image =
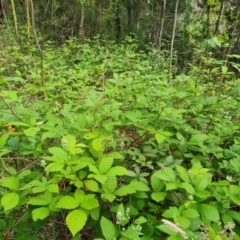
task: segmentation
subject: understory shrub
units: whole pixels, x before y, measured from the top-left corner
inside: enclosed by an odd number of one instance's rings
[[[6,49],[3,53],[6,57],[1,68],[0,113],[0,146],[1,168],[0,191],[0,227],[2,238],[7,239],[13,234],[13,239],[104,239],[137,240],[168,239],[172,240],[189,239],[240,239],[240,184],[240,164],[239,103],[240,82],[233,73],[221,67],[219,61],[213,59],[209,62],[203,58],[203,65],[192,66],[188,73],[177,75],[168,83],[167,58],[154,50],[149,50],[148,54],[137,50],[137,45],[131,38],[120,44],[96,40],[80,45],[76,39],[72,39],[58,49],[53,47],[51,42],[47,43],[44,50],[43,72],[40,71],[40,60],[34,47],[30,53],[16,47]],[[222,76],[231,75],[231,79],[210,81],[216,71]]]

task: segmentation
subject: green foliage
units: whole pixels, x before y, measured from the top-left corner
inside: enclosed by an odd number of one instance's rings
[[[40,85],[39,59],[32,53],[36,61],[32,61],[28,67],[17,61],[13,76],[2,77],[0,95],[0,108],[5,110],[0,112],[0,153],[2,169],[0,183],[0,229],[4,229],[4,235],[13,229],[15,239],[27,238],[35,240],[47,225],[48,221],[63,215],[62,223],[74,239],[84,238],[86,232],[90,229],[92,238],[99,239],[189,239],[206,236],[210,239],[228,239],[235,232],[235,239],[239,238],[240,216],[238,212],[240,192],[239,182],[240,174],[239,101],[240,83],[232,72],[221,66],[222,62],[211,58],[206,59],[199,53],[205,65],[195,66],[186,74],[176,75],[169,86],[167,82],[166,60],[158,52],[151,50],[148,54],[137,51],[137,45],[129,38],[122,44],[107,43],[98,39],[80,46],[76,39],[72,39],[60,48],[54,49],[50,43],[46,46],[44,64],[45,86]],[[223,77],[228,73],[233,77],[223,81],[217,79],[213,81],[216,72]],[[17,50],[13,50],[18,52],[19,59],[29,58]],[[42,98],[45,90],[48,99]],[[22,225],[27,226],[19,230]]]

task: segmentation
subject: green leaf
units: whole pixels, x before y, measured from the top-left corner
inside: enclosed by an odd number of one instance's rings
[[[178,184],[179,187],[184,189],[190,194],[195,194],[195,190],[191,184],[187,182],[182,182]]]
[[[94,197],[96,196],[92,194],[87,194],[89,195],[85,195],[85,197],[83,201],[82,201],[80,205],[82,206],[80,207],[87,209],[87,210],[91,210],[99,206],[98,200]]]
[[[148,221],[145,217],[142,216],[138,217],[138,218],[134,220],[134,224],[142,224],[148,222]]]
[[[59,186],[56,184],[50,184],[45,188],[50,192],[55,193],[59,193]]]
[[[114,192],[115,195],[120,196],[124,196],[135,193],[137,191],[134,189],[129,185],[125,186],[124,185],[122,186]]]
[[[107,181],[108,177],[104,175],[94,175],[94,179],[95,179],[102,184],[103,184]]]
[[[128,170],[124,167],[120,166],[116,166],[111,168],[107,171],[106,175],[109,176],[121,176],[128,175]]]
[[[1,205],[3,206],[4,210],[5,211],[9,210],[17,206],[19,202],[19,195],[16,193],[6,193],[2,196],[1,201]]]
[[[211,196],[211,193],[205,190],[201,191],[196,191],[194,195],[202,199],[206,199]]]
[[[98,134],[94,133],[89,132],[91,133],[86,133],[83,137],[83,138],[88,140],[91,139],[99,137],[98,136]]]
[[[239,223],[240,223],[240,213],[232,210],[226,210],[226,214],[233,218],[235,220]]]
[[[63,196],[59,201],[56,206],[57,208],[68,209],[74,209],[78,207],[79,206],[79,202],[74,198],[70,196]]]
[[[19,188],[19,182],[17,178],[11,177],[6,177],[2,179],[2,181],[1,185],[4,187],[8,188],[12,190],[18,190]]]
[[[186,229],[190,226],[190,222],[189,219],[186,218],[182,216],[178,216],[174,218],[175,223],[177,223],[181,228]]]
[[[4,133],[6,134],[1,135],[0,140],[0,149],[2,149],[5,145],[10,135],[9,133]]]
[[[81,210],[74,210],[67,215],[66,220],[67,227],[68,227],[73,236],[81,230],[85,225],[87,220],[87,216],[85,212]]]
[[[155,133],[155,138],[158,144],[162,143],[162,141],[163,143],[166,138],[166,136],[164,136],[159,133]]]
[[[208,139],[209,138],[208,135],[200,133],[196,134],[192,135],[192,136],[189,143],[192,144],[197,144],[202,143]]]
[[[240,201],[239,197],[232,195],[229,196],[232,201],[239,206],[240,206]]]
[[[7,81],[19,82],[24,83],[26,82],[23,78],[19,77],[4,77],[4,80]]]
[[[4,230],[6,228],[7,224],[7,223],[4,219],[0,219],[0,230]]]
[[[137,191],[141,191],[145,192],[143,191],[147,191],[151,190],[149,188],[145,183],[137,181],[132,181],[129,186],[133,189]]]
[[[163,213],[162,216],[166,218],[173,218],[179,216],[180,216],[180,212],[178,208],[176,207],[171,207]]]
[[[240,195],[240,187],[236,185],[230,185],[229,188],[229,193],[232,195]]]
[[[189,218],[195,218],[199,216],[199,214],[197,210],[190,208],[185,210],[180,214],[183,216]]]
[[[55,162],[48,164],[45,168],[45,170],[47,173],[60,171],[61,170],[64,168],[64,163],[62,162]]]
[[[166,191],[173,190],[178,188],[178,184],[174,182],[175,183],[169,182],[171,183],[166,183]]]
[[[151,197],[154,201],[159,202],[163,201],[165,199],[166,195],[166,193],[164,192],[153,192],[151,195]]]
[[[209,220],[214,222],[218,222],[220,219],[219,213],[217,209],[213,206],[206,204],[199,204],[198,207],[200,214],[205,218]]]
[[[97,152],[103,152],[104,148],[104,145],[101,139],[99,138],[95,138],[91,143],[91,147]]]
[[[109,200],[107,201],[112,202],[116,199],[116,195],[115,195],[111,193],[103,193],[102,195],[101,193],[101,198],[104,199]]]
[[[101,159],[99,165],[99,173],[102,174],[106,173],[111,167],[113,163],[113,158],[109,157],[105,157]]]
[[[40,187],[36,187],[32,188],[33,193],[37,193],[46,191],[47,187],[46,189],[46,186],[42,186]]]
[[[97,192],[99,188],[98,187],[98,183],[96,181],[92,180],[86,180],[85,182],[84,180],[85,187],[89,190],[93,192]]]
[[[140,240],[140,238],[139,238],[137,230],[135,230],[133,225],[130,225],[127,230],[121,232],[122,235],[129,239],[134,240],[132,239],[136,240]]]
[[[155,176],[165,181],[174,182],[176,182],[176,175],[173,169],[169,168],[164,168],[164,170],[160,170],[156,172],[155,171]]]
[[[67,136],[63,136],[61,140],[61,142],[63,149],[67,151],[68,152],[69,152],[74,155],[76,151],[76,140],[75,136],[69,135],[65,135]]]
[[[188,175],[188,171],[183,167],[179,165],[175,165],[177,166],[175,167],[178,173],[179,173],[179,177],[185,182],[190,182],[190,179]]]
[[[62,149],[63,148],[55,147],[51,147],[50,149],[49,147],[49,152],[53,154],[53,156],[51,157],[45,158],[43,159],[49,160],[63,162],[67,160],[68,158],[67,152]]]
[[[29,137],[33,137],[37,135],[37,134],[41,129],[38,127],[31,127],[29,128],[24,130],[24,134]]]
[[[165,186],[164,181],[158,178],[156,172],[152,174],[151,177],[150,182],[151,180],[151,185],[154,191],[156,192],[161,191],[164,187]]]
[[[49,216],[49,209],[46,207],[39,207],[41,208],[34,209],[32,212],[32,217],[34,221],[41,220],[42,220]]]
[[[116,190],[117,184],[117,178],[114,176],[110,177],[109,176],[107,180],[102,186],[102,188],[104,192],[108,193],[112,193]]]
[[[102,217],[100,221],[100,225],[101,227],[102,233],[106,240],[112,240],[114,239],[116,234],[115,232],[115,228],[113,223],[104,217]]]
[[[52,193],[47,191],[43,194],[38,195],[35,197],[31,198],[28,202],[28,204],[33,205],[47,205],[51,203],[52,199]]]
[[[196,191],[201,191],[205,189],[210,183],[210,180],[209,179],[205,177],[201,177],[201,178],[196,179],[193,183],[195,187]]]

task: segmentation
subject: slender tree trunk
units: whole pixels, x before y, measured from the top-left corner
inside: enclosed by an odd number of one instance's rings
[[[43,67],[44,60],[44,56],[43,51],[40,45],[37,35],[35,25],[35,19],[33,0],[29,0],[31,8],[31,13],[32,27],[35,39],[38,49],[40,57],[41,74],[41,86],[43,89],[45,85],[44,74],[44,65]],[[47,97],[46,92],[47,91],[43,90],[44,94],[44,99],[47,100]]]
[[[116,36],[116,40],[119,41],[121,36],[121,26],[120,11],[120,7],[119,2],[120,1],[116,0],[115,5],[115,26]]]
[[[30,15],[29,4],[29,0],[25,0],[26,18],[27,16],[27,28],[28,42],[30,48],[30,39],[31,25]]]
[[[85,39],[84,30],[84,26],[85,12],[85,5],[83,2],[81,5],[81,16],[79,28],[79,35],[83,40]]]
[[[223,7],[225,0],[222,0],[221,3],[220,10],[219,11],[218,18],[216,23],[215,32],[214,31],[215,35],[216,35],[218,31],[220,21],[223,11]]]
[[[179,0],[176,0],[175,9],[174,18],[174,22],[172,36],[171,43],[170,54],[169,63],[168,78],[168,84],[170,83],[172,72],[172,63],[173,51],[175,36],[176,27],[178,14],[177,15],[178,11],[178,8]]]
[[[161,23],[160,27],[159,42],[158,44],[159,48],[159,52],[161,49],[161,44],[162,40],[163,28],[165,19],[166,7],[166,0],[163,0],[162,12],[161,17]]]
[[[16,12],[15,7],[14,0],[11,0],[12,10],[12,12],[14,20],[14,26],[15,30],[16,40],[19,45],[20,41],[18,30],[18,26]]]
[[[130,34],[133,30],[133,0],[126,0],[127,2],[127,12],[128,20],[127,18],[128,26],[128,30]]]

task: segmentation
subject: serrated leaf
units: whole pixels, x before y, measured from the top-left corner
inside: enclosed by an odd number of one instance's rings
[[[102,233],[106,240],[111,240],[115,238],[115,228],[113,223],[104,217],[102,217],[100,222],[100,226],[101,226]]]
[[[164,170],[160,170],[155,173],[155,176],[165,181],[174,182],[175,182],[176,178],[176,174],[175,174],[174,170],[173,170],[170,168],[165,168]]]
[[[94,150],[98,152],[102,152],[104,149],[104,145],[101,139],[99,138],[94,139],[91,143],[91,146]]]
[[[96,181],[92,180],[87,180],[85,181],[84,182],[84,183],[87,189],[93,192],[97,192],[99,188],[98,187],[98,183]]]
[[[190,138],[190,143],[195,144],[193,143],[199,144],[197,143],[201,143],[205,141],[209,138],[208,135],[200,133],[192,135],[191,140]]]
[[[178,216],[174,218],[175,223],[177,223],[181,228],[186,229],[190,226],[190,222],[189,219],[186,218],[182,216]]]
[[[64,149],[68,152],[69,152],[74,155],[76,151],[76,137],[72,135],[65,135],[67,136],[63,136],[61,140],[61,142],[63,149]]]
[[[132,225],[130,226],[129,226],[127,230],[121,232],[121,234],[127,238],[127,239],[131,239],[138,240],[140,239],[138,235],[138,231],[136,230],[135,230],[133,225]]]
[[[117,166],[116,166],[111,168],[110,167],[109,171],[107,171],[106,175],[109,176],[121,176],[128,175],[128,171],[125,167]]]
[[[164,181],[157,177],[157,176],[154,172],[151,176],[150,182],[151,180],[151,185],[154,191],[157,192],[161,191],[164,187],[165,186]]]
[[[232,201],[239,206],[240,206],[240,201],[239,197],[232,195],[229,196]]]
[[[166,195],[166,193],[164,192],[153,192],[151,195],[151,197],[154,201],[159,202],[163,201],[165,199]]]
[[[49,209],[46,207],[39,207],[41,208],[34,209],[32,212],[32,217],[34,221],[41,220],[46,219],[44,218],[48,217],[49,213]]]
[[[103,191],[105,191],[107,193],[113,193],[115,190],[117,186],[117,178],[114,176],[110,177],[109,176],[107,180],[102,186]]]
[[[0,149],[2,149],[5,145],[10,135],[9,133],[7,133],[3,134],[0,138]]]
[[[82,203],[81,201],[81,207],[86,209],[89,210],[93,209],[99,206],[98,200],[97,200],[93,194],[87,194],[89,195],[85,195],[85,197],[83,201]]]
[[[41,129],[38,127],[31,127],[29,128],[24,130],[24,134],[29,137],[33,137],[37,135],[37,134]]]
[[[87,220],[87,216],[85,212],[81,210],[74,210],[67,215],[66,219],[66,223],[68,228],[72,234],[73,236],[81,230],[85,225]]]
[[[174,182],[175,183],[170,182],[168,183],[166,183],[166,191],[173,190],[178,188],[178,184]]]
[[[105,157],[101,159],[99,165],[99,173],[102,174],[106,173],[111,167],[113,163],[113,158],[109,157]]]
[[[197,210],[190,208],[185,210],[180,214],[183,216],[189,218],[195,218],[199,216],[199,214]]]
[[[59,186],[56,184],[50,184],[45,188],[50,192],[55,193],[59,193]]]
[[[8,188],[12,190],[18,190],[19,186],[19,182],[17,178],[11,177],[6,177],[2,179],[2,181],[1,185],[4,187]]]
[[[67,160],[68,158],[67,152],[62,149],[63,148],[56,147],[52,147],[48,149],[51,154],[52,152],[53,156],[51,157],[46,158],[44,159],[55,161],[63,162]]]
[[[79,202],[74,198],[70,196],[63,196],[56,205],[57,208],[68,209],[74,209],[78,207],[79,206]]]
[[[205,218],[209,220],[214,222],[218,222],[220,218],[218,210],[213,206],[206,204],[199,204],[198,207],[200,214]]]
[[[56,172],[62,170],[64,167],[64,163],[62,162],[54,162],[49,164],[45,167],[45,171],[49,173],[50,172]]]
[[[164,141],[166,138],[166,136],[163,136],[163,135],[159,133],[155,133],[155,138],[158,144],[159,144],[163,142],[164,142]]]
[[[84,134],[83,138],[88,140],[91,139],[96,138],[99,136],[95,133],[90,133],[92,132]]]
[[[101,193],[101,198],[104,199],[109,200],[107,201],[112,202],[116,199],[116,195],[115,195],[111,193],[103,193],[102,195]]]
[[[201,191],[205,189],[206,189],[206,188],[210,183],[209,179],[205,177],[201,177],[203,178],[199,178],[194,181],[194,184],[196,191]]]
[[[184,189],[190,194],[195,194],[195,190],[191,184],[187,182],[182,182],[178,184],[179,187]]]
[[[102,184],[103,184],[107,181],[108,177],[105,175],[94,175],[94,179],[95,179]]]
[[[114,192],[115,195],[120,196],[124,196],[135,193],[137,191],[134,189],[129,185],[126,186],[122,186]]]
[[[32,188],[33,193],[38,193],[46,191],[47,187],[46,189],[46,186],[39,186],[41,187],[36,187]]]
[[[3,206],[4,210],[5,211],[9,210],[17,206],[19,202],[19,195],[16,193],[6,193],[6,195],[5,193],[1,199],[1,205]]]
[[[166,218],[173,218],[179,216],[180,216],[180,212],[178,208],[176,207],[171,207],[163,213],[162,216]]]
[[[43,194],[41,194],[32,198],[28,201],[28,204],[33,205],[38,205],[42,206],[43,205],[47,205],[51,203],[52,199],[52,193],[47,191]]]
[[[148,221],[145,217],[142,216],[138,217],[138,218],[134,220],[134,224],[142,224],[148,222]]]
[[[177,166],[175,167],[178,173],[179,173],[179,177],[185,182],[190,182],[190,179],[188,175],[188,171],[183,167],[179,165],[175,165]]]
[[[137,181],[132,181],[130,184],[130,188],[131,186],[134,190],[139,191],[144,191],[142,192],[147,191],[151,190],[149,188],[145,183]]]

